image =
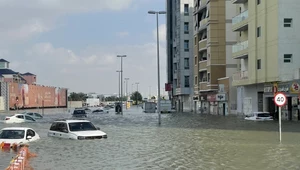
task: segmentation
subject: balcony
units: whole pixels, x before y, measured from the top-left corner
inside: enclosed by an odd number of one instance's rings
[[[200,40],[199,43],[199,51],[205,50],[207,47],[207,39],[202,39],[204,40]]]
[[[232,19],[232,30],[235,31],[243,31],[248,30],[248,10],[245,11],[240,14],[236,16]]]
[[[236,4],[243,4],[249,1],[247,0],[231,0],[231,3]]]
[[[248,39],[247,41],[241,42],[236,44],[232,46],[232,57],[235,59],[247,58],[248,56]]]
[[[249,80],[248,76],[248,72],[247,70],[245,71],[241,71],[233,74],[232,77],[233,78],[232,85],[235,86],[244,85],[248,84]]]
[[[207,27],[207,25],[209,18],[205,18],[201,20],[198,25],[199,25],[196,33],[198,33],[206,29]]]
[[[208,89],[207,82],[200,82],[199,91],[207,91]]]
[[[199,64],[199,71],[205,69],[207,69],[207,60],[203,60],[205,61],[200,61]]]
[[[194,13],[194,14],[198,13],[204,9],[207,5],[207,0],[201,0],[199,3],[197,8],[195,8]]]

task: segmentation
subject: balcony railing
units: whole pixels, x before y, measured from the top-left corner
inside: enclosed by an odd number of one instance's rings
[[[199,23],[199,28],[200,28],[206,25],[208,21],[208,18],[206,18],[202,19]]]
[[[207,39],[202,39],[204,40],[200,40],[199,43],[199,50],[205,48],[206,48],[207,44]]]
[[[247,70],[245,71],[241,71],[233,74],[233,81],[238,81],[248,79],[248,71]]]
[[[241,22],[248,18],[248,10],[245,11],[240,14],[236,16],[232,19],[232,23],[233,25]]]
[[[244,50],[248,48],[248,39],[247,41],[241,42],[236,44],[232,46],[232,53],[234,53]]]

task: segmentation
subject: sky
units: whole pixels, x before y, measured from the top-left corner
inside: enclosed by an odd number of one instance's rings
[[[128,55],[123,60],[123,77],[128,79],[128,93],[138,90],[136,83],[138,83],[138,89],[144,96],[149,94],[153,95],[157,95],[157,68],[156,17],[147,13],[150,10],[165,10],[165,1],[161,0],[0,0],[0,58],[10,61],[10,68],[15,71],[23,73],[30,72],[37,75],[37,84],[69,88],[70,92],[82,92],[86,93],[93,92],[104,94],[118,93],[118,80],[119,74],[115,71],[120,70],[120,58],[115,57],[118,55]],[[161,92],[166,82],[166,29],[165,24],[166,16],[160,14],[159,18],[160,52]],[[124,86],[124,94],[126,89]]]

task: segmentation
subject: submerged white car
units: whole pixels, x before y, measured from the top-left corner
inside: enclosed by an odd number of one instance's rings
[[[5,123],[19,123],[32,122],[36,122],[36,120],[30,116],[23,114],[16,114],[12,116],[6,116],[4,120],[2,121]]]
[[[245,120],[262,121],[268,121],[273,120],[273,118],[270,114],[269,112],[253,112],[253,114],[249,116],[247,115],[245,118]]]
[[[26,127],[8,127],[10,128],[5,128],[1,129],[0,134],[0,143],[5,142],[3,143],[16,144],[26,144],[26,143],[35,141],[41,138],[39,136],[33,129]]]
[[[90,121],[86,120],[69,120],[61,119],[63,120],[58,120],[53,122],[48,133],[48,136],[51,137],[80,140],[93,139],[98,139],[107,138],[107,134],[102,131],[100,131],[100,128],[96,128]]]

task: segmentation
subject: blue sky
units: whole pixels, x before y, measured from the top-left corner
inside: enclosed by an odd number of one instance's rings
[[[5,27],[0,28],[0,37],[6,43],[0,43],[0,57],[10,61],[13,70],[21,72],[32,72],[37,74],[37,80],[39,84],[67,87],[72,91],[79,92],[94,92],[106,94],[118,92],[118,77],[116,72],[120,67],[120,60],[115,56],[118,54],[126,54],[128,57],[124,59],[124,77],[130,78],[127,92],[131,92],[131,84],[140,83],[139,88],[144,95],[149,95],[149,87],[154,96],[156,94],[157,86],[156,41],[156,19],[154,15],[147,14],[147,10],[165,10],[165,1],[161,0],[87,0],[83,1],[79,0],[50,1],[34,0],[25,0],[21,2],[16,0],[10,1],[0,1],[0,20]],[[161,89],[163,89],[166,78],[165,29],[165,15],[159,17],[160,33],[161,67]],[[6,16],[11,16],[8,20]]]

